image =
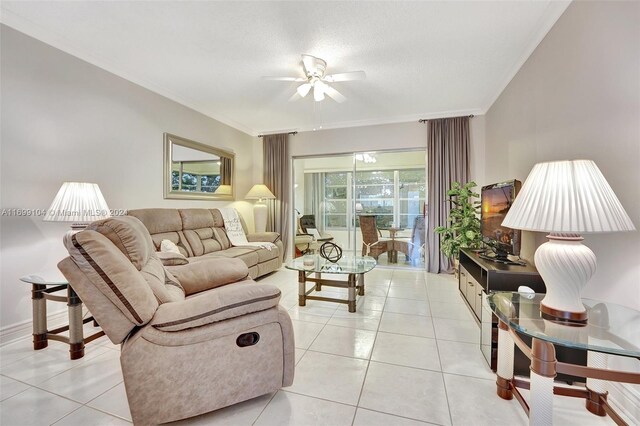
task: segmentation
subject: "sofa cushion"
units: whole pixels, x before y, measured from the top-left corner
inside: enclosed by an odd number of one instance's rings
[[[185,265],[166,267],[169,271],[177,280],[184,289],[185,293],[189,295],[216,287],[244,280],[248,277],[248,270],[246,264],[238,259],[229,259],[217,258],[209,256],[204,256],[197,258],[193,258],[198,260]]]
[[[150,234],[156,234],[181,231],[182,229],[182,220],[179,211],[174,209],[148,208],[150,209],[136,209],[128,211],[128,215],[138,218],[145,226]]]
[[[210,210],[206,209],[179,209],[178,211],[181,217],[182,221],[182,230],[193,230],[197,229],[204,228],[214,227],[214,219]]]
[[[119,249],[123,252],[139,271],[144,266],[150,257],[155,252],[153,242],[149,233],[142,222],[136,218],[131,216],[118,216],[96,221],[88,225],[86,230],[96,231],[108,238]]]
[[[158,257],[164,266],[172,266],[183,265],[189,263],[189,260],[185,256],[180,253],[168,252],[156,252],[157,257]]]
[[[146,280],[129,258],[108,238],[100,233],[93,230],[86,230],[73,234],[68,234],[65,238],[65,245],[75,263],[97,289],[109,299],[132,322],[138,325],[146,324],[153,316],[158,306],[158,302]],[[127,241],[127,246],[131,243]]]
[[[248,267],[251,267],[259,263],[259,256],[255,247],[231,247],[228,249],[208,254],[202,257],[212,257],[235,258],[243,260]]]
[[[182,302],[168,303],[160,306],[151,324],[158,330],[174,332],[188,329],[268,309],[278,305],[281,293],[277,287],[270,285],[257,285],[253,280],[224,287],[191,297]]]

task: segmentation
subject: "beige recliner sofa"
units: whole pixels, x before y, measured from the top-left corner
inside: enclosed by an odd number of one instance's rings
[[[82,231],[64,238],[70,255],[59,263],[59,268],[113,343],[122,343],[121,364],[128,401],[134,423],[142,425],[162,423],[191,417],[271,392],[292,384],[294,372],[294,339],[291,321],[285,310],[279,306],[280,290],[275,286],[256,283],[250,279],[246,264],[239,259],[209,258],[168,271],[157,257],[151,237],[142,223],[134,217],[122,216],[95,222]]]
[[[249,246],[235,247],[231,245],[226,233],[222,216],[218,209],[172,209],[151,208],[147,209],[128,210],[128,214],[137,218],[143,223],[151,236],[157,252],[163,239],[167,239],[176,244],[183,255],[188,257],[190,262],[197,262],[211,257],[238,258],[245,262],[249,270],[250,277],[254,279],[274,271],[281,267],[284,253],[282,242],[279,233],[273,232],[255,233],[251,234],[247,232],[246,224],[242,221],[243,228],[249,242],[269,242],[278,246],[269,250],[261,247]]]

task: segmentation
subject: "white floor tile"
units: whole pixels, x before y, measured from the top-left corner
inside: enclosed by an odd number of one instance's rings
[[[294,383],[287,391],[352,405],[356,405],[365,376],[368,361],[364,360],[307,351],[296,367]]]
[[[103,353],[109,349],[100,346],[96,346],[90,351],[86,351],[83,358],[76,360],[70,360],[68,352],[64,351],[44,349],[37,351],[15,363],[6,365],[3,363],[0,369],[0,373],[7,376],[33,385],[41,383],[60,373],[74,367],[82,364],[88,360]]]
[[[81,405],[69,400],[42,390],[35,388],[31,388],[1,402],[0,403],[0,423],[4,425],[36,425],[43,424],[48,425],[55,422],[71,412],[81,407]]]
[[[375,331],[370,331],[351,328],[327,325],[319,334],[309,349],[315,351],[357,358],[367,359],[370,357],[376,335]]]
[[[387,296],[391,298],[395,298],[408,299],[419,301],[427,301],[427,292],[425,287],[417,288],[400,286],[392,285],[390,288]]]
[[[327,324],[331,325],[354,328],[365,330],[376,331],[378,327],[382,315],[382,311],[371,311],[360,309],[353,313],[337,310]]]
[[[287,392],[279,391],[263,412],[255,423],[255,426],[297,426],[301,425],[308,426],[350,426],[355,412],[355,407],[350,406]]]
[[[87,405],[113,415],[117,416],[126,420],[131,421],[131,416],[125,390],[124,383],[121,383],[89,402]]]
[[[437,371],[441,371],[441,366],[435,339],[403,335],[393,334],[380,332],[377,336],[371,359],[372,361],[376,361],[405,366]]]
[[[48,391],[84,404],[100,395],[124,380],[123,378],[120,366],[119,354],[115,351],[108,351],[108,352],[91,359],[84,363],[51,378],[39,384],[38,387]]]
[[[321,324],[326,324],[334,313],[335,313],[335,309],[328,309],[324,307],[310,306],[306,306],[302,307],[296,306],[287,311],[292,319]]]
[[[430,314],[429,304],[427,301],[417,300],[401,299],[388,297],[385,304],[384,309],[385,312],[400,313],[404,314],[417,315],[429,316]]]
[[[384,308],[386,298],[381,296],[367,295],[365,292],[365,296],[357,297],[356,304],[356,310],[362,309],[363,310],[367,310],[382,311]]]
[[[274,396],[274,393],[265,395],[208,413],[176,422],[168,423],[168,425],[176,426],[181,425],[205,425],[248,426],[253,425],[256,420]]]
[[[295,351],[295,364],[297,364],[304,355],[306,351],[307,350],[296,348]]]
[[[28,389],[30,386],[24,383],[15,380],[5,376],[0,376],[0,401],[2,401]]]
[[[392,333],[434,338],[435,338],[435,334],[431,317],[415,315],[411,315],[388,312],[384,312],[380,322],[379,331]]]
[[[353,426],[422,426],[430,424],[414,420],[405,418],[360,408],[358,408],[356,414]]]
[[[0,347],[0,359],[3,367],[11,364],[19,360],[26,358],[35,354],[53,351],[64,352],[68,354],[68,345],[55,341],[49,342],[48,347],[37,351],[33,349],[32,337],[27,337]]]
[[[478,325],[473,321],[468,321],[440,318],[433,318],[433,320],[436,337],[438,339],[471,343],[475,343],[479,344],[480,340],[480,330]]]
[[[371,361],[359,405],[361,407],[418,420],[446,425],[451,424],[442,374],[443,373],[378,363]]]
[[[527,417],[515,398],[509,401],[502,399],[496,395],[496,388],[495,381],[454,375],[444,374],[448,399],[454,426],[460,426],[472,424],[477,425],[528,425]]]
[[[295,344],[296,348],[308,349],[312,342],[313,342],[324,326],[323,324],[314,323],[296,320],[292,320],[293,327],[295,340]]]
[[[109,415],[85,406],[84,406],[69,414],[53,424],[56,426],[76,426],[80,425],[103,426],[116,426],[131,425],[131,423],[122,419]]]
[[[495,375],[490,368],[481,352],[478,344],[472,343],[467,343],[439,340],[438,343],[438,348],[442,365],[442,372],[463,375],[495,380]]]
[[[454,319],[458,320],[473,321],[472,313],[465,303],[462,300],[454,302],[435,301],[430,304],[431,313],[431,317]]]

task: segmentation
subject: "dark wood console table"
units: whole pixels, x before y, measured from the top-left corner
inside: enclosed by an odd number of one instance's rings
[[[498,333],[497,328],[498,322],[496,317],[492,313],[486,301],[486,297],[490,292],[501,291],[517,291],[519,286],[528,286],[538,293],[546,293],[546,288],[543,281],[534,266],[529,264],[525,266],[502,264],[483,259],[475,252],[464,247],[460,252],[459,290],[481,328],[481,350],[490,367],[495,371],[497,364],[497,353]],[[518,371],[528,369],[528,361],[525,356],[519,355],[517,366]]]

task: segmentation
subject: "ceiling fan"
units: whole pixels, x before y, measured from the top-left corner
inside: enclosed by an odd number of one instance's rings
[[[364,71],[357,71],[325,75],[327,65],[325,60],[310,55],[302,54],[302,65],[304,73],[306,77],[262,77],[266,80],[302,82],[290,100],[295,100],[300,97],[305,97],[313,88],[313,96],[316,103],[324,100],[326,95],[339,103],[346,101],[346,97],[328,84],[332,83],[357,80],[363,80],[367,77]]]

